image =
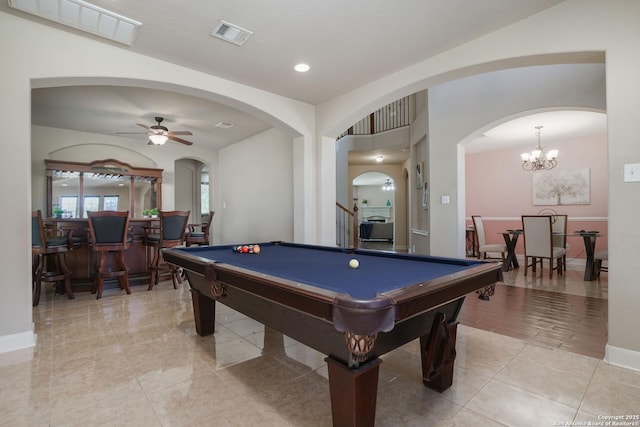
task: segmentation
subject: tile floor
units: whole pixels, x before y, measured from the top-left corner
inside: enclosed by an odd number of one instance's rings
[[[54,295],[50,288],[43,292],[42,303],[33,310],[38,344],[32,349],[0,354],[0,426],[331,426],[331,418],[325,356],[219,304],[215,337],[200,338],[195,332],[188,284],[176,290],[166,281],[149,293],[144,286],[134,287],[131,296],[117,290],[107,290],[100,301],[87,293],[77,293],[74,301]],[[608,365],[597,359],[560,350],[540,347],[529,342],[459,325],[454,386],[440,394],[422,386],[418,342],[413,342],[384,356],[380,374],[376,421],[377,426],[538,426],[583,425],[603,421],[601,416],[640,415],[640,373]],[[565,291],[587,292],[578,272],[563,286]],[[524,279],[519,271],[504,279],[517,286],[545,286]]]

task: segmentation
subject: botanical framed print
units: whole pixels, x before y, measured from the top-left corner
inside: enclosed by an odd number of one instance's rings
[[[590,204],[590,172],[589,168],[571,171],[557,171],[533,172],[533,205],[538,206],[575,205],[586,205]]]

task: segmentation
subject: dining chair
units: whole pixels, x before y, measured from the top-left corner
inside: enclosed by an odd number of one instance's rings
[[[209,245],[209,232],[212,220],[215,213],[214,211],[210,211],[203,222],[198,224],[187,224],[187,230],[185,236],[185,242],[187,247],[194,245],[202,246],[203,245]]]
[[[603,249],[605,250],[600,250],[595,252],[594,256],[595,266],[594,264],[595,274],[596,277],[600,277],[600,272],[603,271],[608,272],[608,249]],[[606,265],[603,263],[606,262]]]
[[[553,247],[559,247],[565,249],[565,254],[562,258],[562,268],[565,272],[567,268],[566,263],[566,252],[570,246],[567,242],[567,227],[568,215],[564,214],[556,214],[552,216]]]
[[[100,211],[94,212],[88,211],[89,233],[89,247],[93,255],[93,264],[91,272],[93,283],[91,292],[97,294],[96,299],[100,299],[103,292],[105,278],[118,278],[120,288],[131,294],[129,283],[129,269],[125,261],[124,251],[129,248],[132,240],[128,232],[129,218],[129,211]],[[109,254],[114,258],[112,264],[108,263]]]
[[[54,236],[47,236],[42,216],[41,210],[32,211],[32,255],[33,259],[32,268],[32,306],[38,306],[41,294],[42,282],[51,282],[53,283],[64,282],[64,291],[68,296],[69,299],[75,299],[70,283],[71,273],[65,262],[65,253],[71,250],[73,246],[73,241],[70,233],[64,236],[52,235]]]
[[[472,216],[473,221],[476,234],[476,239],[478,250],[477,255],[479,259],[488,259],[487,254],[492,253],[500,253],[501,258],[504,262],[507,251],[507,246],[503,243],[495,243],[489,244],[486,242],[486,238],[483,220],[481,216]]]
[[[149,227],[145,229],[145,245],[150,246],[154,252],[149,267],[151,273],[150,282],[148,290],[152,290],[154,286],[158,284],[161,266],[160,262],[162,258],[162,249],[180,246],[184,244],[185,231],[187,227],[190,211],[159,211],[159,227]],[[174,288],[177,289],[177,285],[182,282],[178,267],[171,265],[169,266]],[[152,234],[151,230],[155,231]]]
[[[553,278],[553,270],[557,270],[559,276],[563,274],[563,264],[562,259],[566,252],[564,248],[553,246],[552,215],[522,215],[522,224],[524,233],[525,263],[525,270],[524,274],[526,277],[530,265],[535,273],[537,263],[539,260],[542,273],[544,259],[549,259],[550,267],[549,278]],[[557,262],[554,268],[554,260]],[[533,261],[529,263],[530,258]]]

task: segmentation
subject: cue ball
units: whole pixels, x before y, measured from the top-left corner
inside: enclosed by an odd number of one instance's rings
[[[349,267],[353,269],[357,269],[359,266],[359,261],[356,259],[351,259],[349,262]]]

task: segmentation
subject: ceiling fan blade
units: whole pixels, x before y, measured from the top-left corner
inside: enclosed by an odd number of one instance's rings
[[[193,143],[189,141],[176,137],[170,134],[168,137],[169,139],[186,145],[192,145]]]
[[[116,132],[116,134],[121,135],[134,135],[147,134],[147,132]]]
[[[142,124],[137,123],[137,125],[144,128],[148,130],[150,129],[149,126]]]
[[[169,134],[172,135],[194,135],[189,131],[170,131]]]

